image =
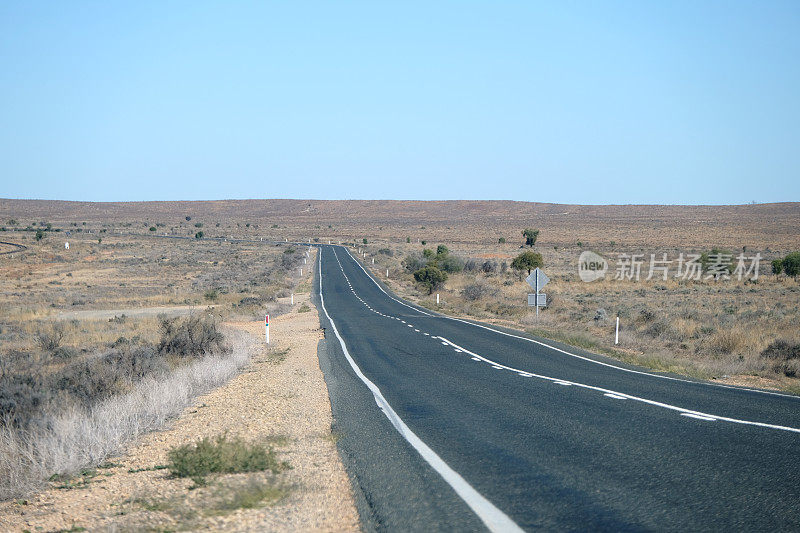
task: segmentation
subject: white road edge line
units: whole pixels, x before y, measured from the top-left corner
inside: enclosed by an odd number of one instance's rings
[[[591,358],[572,353],[540,341],[526,337],[505,332],[481,324],[477,324],[466,320],[448,316],[443,314],[433,315],[409,305],[387,293],[367,270],[351,255],[349,250],[345,248],[351,258],[359,267],[387,297],[404,306],[428,316],[441,318],[455,321],[491,331],[502,335],[533,343],[581,360],[627,372],[663,379],[700,385],[752,392],[776,396],[798,399],[798,396],[782,393],[702,381],[696,381],[631,369],[596,360]]]
[[[534,377],[552,382],[561,385],[570,385],[620,397],[679,412],[683,415],[698,418],[718,420],[739,424],[755,426],[791,432],[800,433],[800,428],[796,428],[765,423],[725,417],[684,408],[604,388],[562,379],[533,373],[507,366],[484,357],[454,343],[443,337],[436,337],[454,348],[460,349],[465,353],[493,365],[519,374],[523,372],[530,374]]]
[[[379,388],[365,376],[350,355],[345,344],[325,306],[322,288],[322,253],[320,253],[318,270],[320,303],[323,311],[328,319],[346,358],[355,373],[371,391],[377,404],[395,428],[401,435],[442,478],[448,483],[459,496],[481,520],[490,531],[497,532],[519,532],[523,531],[515,522],[478,492],[459,474],[448,465],[408,427],[392,408],[383,396]]]

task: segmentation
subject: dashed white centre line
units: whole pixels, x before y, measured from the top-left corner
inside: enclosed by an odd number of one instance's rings
[[[712,417],[700,415],[692,413],[681,413],[681,416],[684,416],[700,420],[709,421],[716,421],[717,419]]]
[[[628,399],[624,396],[623,396],[611,393],[605,393],[604,396],[614,399],[624,400]]]

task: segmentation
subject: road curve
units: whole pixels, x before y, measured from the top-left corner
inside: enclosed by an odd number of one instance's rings
[[[353,481],[365,528],[377,530],[490,530],[499,531],[544,529],[639,530],[800,529],[797,504],[800,500],[800,397],[712,384],[657,374],[559,344],[433,313],[399,299],[369,275],[343,246],[320,246],[315,295],[326,337],[320,348],[320,360],[330,391],[339,446]]]

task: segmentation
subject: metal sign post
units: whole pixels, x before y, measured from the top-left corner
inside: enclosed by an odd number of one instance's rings
[[[549,279],[541,269],[537,267],[529,274],[525,281],[534,288],[535,294],[533,295],[529,295],[529,306],[533,304],[536,308],[536,314],[538,318],[539,306],[546,307],[546,295],[542,294],[541,296],[539,292],[549,281]],[[533,303],[531,303],[531,296],[533,296]],[[540,296],[543,298],[540,301]]]

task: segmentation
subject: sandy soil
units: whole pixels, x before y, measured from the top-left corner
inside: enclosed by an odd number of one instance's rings
[[[84,527],[90,530],[136,531],[147,530],[301,531],[354,531],[360,528],[349,482],[331,434],[331,411],[327,390],[317,359],[317,344],[322,335],[316,310],[306,294],[295,294],[295,307],[286,315],[271,319],[271,347],[263,345],[263,322],[242,322],[229,324],[248,333],[252,340],[253,358],[241,374],[222,387],[202,397],[165,430],[149,434],[130,448],[128,452],[63,488],[64,482],[53,482],[48,489],[24,501],[0,503],[0,531],[50,531]],[[292,467],[280,473],[235,474],[208,478],[210,485],[195,489],[191,480],[170,478],[165,470],[156,468],[167,463],[166,453],[171,447],[224,433],[255,442],[270,442],[280,458]],[[250,508],[227,508],[219,503],[247,485],[268,487],[273,495]]]
[[[163,314],[169,316],[180,316],[189,315],[196,312],[215,308],[211,305],[209,306],[160,306],[140,308],[97,310],[69,311],[60,313],[51,317],[58,320],[67,320],[71,319],[86,320],[98,320],[109,319],[124,315],[128,317],[134,317],[155,316]]]

